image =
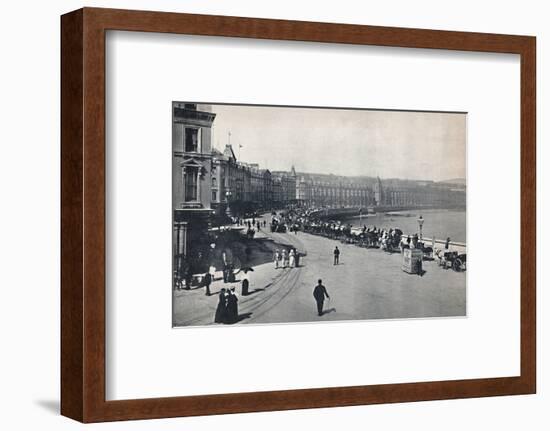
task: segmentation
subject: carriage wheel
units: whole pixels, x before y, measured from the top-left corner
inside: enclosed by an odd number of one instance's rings
[[[462,266],[462,262],[460,258],[457,258],[453,261],[452,266],[453,270],[458,272],[461,271]]]

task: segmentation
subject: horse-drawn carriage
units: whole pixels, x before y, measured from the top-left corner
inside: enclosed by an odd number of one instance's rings
[[[466,253],[460,253],[457,251],[439,250],[435,253],[438,260],[438,265],[444,269],[450,268],[458,272],[466,270]]]
[[[385,238],[382,239],[381,244],[384,251],[391,253],[397,252],[401,252],[401,242],[403,233],[401,229],[394,229],[387,233]]]
[[[417,243],[417,248],[421,250],[423,254],[423,260],[434,260],[434,251],[432,247],[425,244],[427,243],[421,241]]]
[[[374,231],[367,230],[362,233],[363,243],[363,247],[370,248],[379,248],[380,246],[380,240],[379,233]]]
[[[286,224],[282,222],[280,222],[276,219],[273,219],[273,220],[270,227],[271,227],[271,232],[284,233],[286,233],[287,229]]]

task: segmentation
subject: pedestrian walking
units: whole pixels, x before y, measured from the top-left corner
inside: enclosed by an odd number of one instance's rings
[[[283,268],[287,268],[289,265],[289,255],[287,250],[285,249],[283,249],[282,256],[283,264]]]
[[[224,323],[226,319],[226,289],[222,288],[218,296],[219,297],[219,301],[216,309],[214,322],[217,323]]]
[[[326,298],[330,299],[330,297],[325,287],[322,283],[322,279],[319,279],[318,282],[313,291],[313,295],[315,299],[316,302],[318,315],[321,316],[323,315],[323,306],[325,297],[326,295]]]
[[[339,263],[340,250],[339,250],[337,246],[336,246],[333,253],[334,257],[334,260],[333,265],[338,265]]]
[[[246,269],[243,271],[243,275],[241,285],[241,295],[244,296],[248,295],[249,291],[249,278],[248,269]]]
[[[296,267],[295,266],[295,253],[294,249],[291,249],[289,256],[289,266],[292,268]]]
[[[278,269],[280,264],[281,256],[279,251],[278,248],[275,252],[274,256],[275,268],[276,269]]]
[[[235,278],[234,265],[232,264],[230,264],[227,271],[227,280],[230,284],[231,283],[235,282]]]
[[[235,292],[235,288],[233,287],[228,291],[227,302],[227,318],[225,322],[230,324],[238,322],[239,313],[238,315],[238,299]]]
[[[223,278],[223,282],[226,283],[227,283],[228,268],[228,257],[226,252],[225,249],[222,253],[222,264]]]
[[[261,229],[261,227],[259,226],[261,226],[259,221],[256,223],[257,229],[259,232]]]
[[[204,285],[206,289],[205,290],[205,295],[207,296],[211,296],[210,287],[212,281],[212,277],[210,273],[211,272],[207,272],[204,277]]]

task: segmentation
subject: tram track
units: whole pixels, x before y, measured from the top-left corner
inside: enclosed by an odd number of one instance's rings
[[[250,313],[250,317],[244,319],[239,323],[252,323],[272,309],[290,295],[299,285],[302,267],[295,268],[287,268],[275,270],[275,275],[262,285],[258,286],[246,296],[239,296],[239,314],[244,315]],[[307,255],[307,251],[304,247],[303,243],[297,235],[289,233],[264,232],[265,237],[270,239],[282,247],[293,247],[303,256]],[[217,303],[217,301],[209,305],[207,310],[187,320],[178,322],[178,326],[207,326],[212,325]]]

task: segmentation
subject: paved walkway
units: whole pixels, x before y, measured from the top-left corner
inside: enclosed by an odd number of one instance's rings
[[[253,323],[277,323],[323,321],[453,316],[464,316],[466,312],[466,274],[439,268],[435,262],[424,262],[425,273],[422,277],[405,273],[401,269],[401,254],[388,254],[379,249],[366,249],[306,233],[278,233],[262,232],[258,236],[270,238],[276,243],[291,245],[307,255],[301,259],[299,268],[275,269],[273,262],[255,266],[250,278],[250,295],[241,296],[239,274],[235,283],[224,284],[222,280],[215,281],[211,286],[212,296],[204,296],[204,288],[197,288],[190,291],[178,291],[174,293],[174,326],[211,325],[218,300],[217,294],[222,287],[235,287],[239,295],[239,312],[241,319],[238,324]],[[319,277],[323,280],[331,299],[325,302],[325,314],[318,317],[312,291]],[[332,252],[336,244],[341,249],[340,265],[334,266],[332,262]]]

